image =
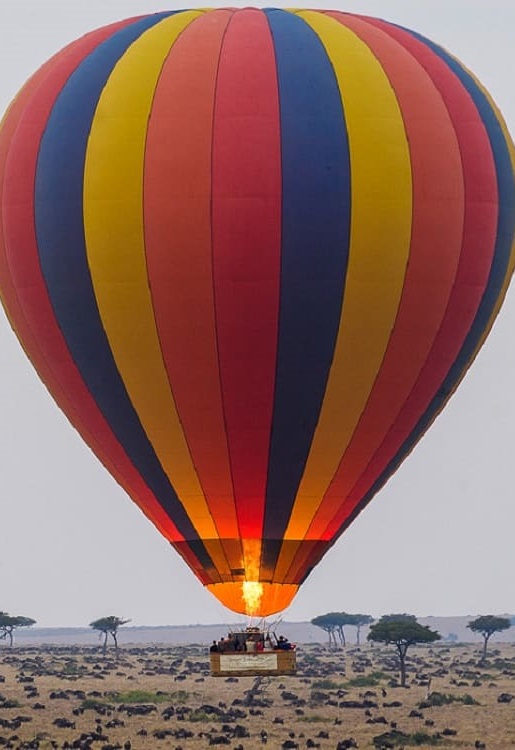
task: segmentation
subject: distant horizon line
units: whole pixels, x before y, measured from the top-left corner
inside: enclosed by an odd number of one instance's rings
[[[176,624],[131,624],[127,623],[122,626],[124,630],[149,629],[184,628],[199,628],[222,627],[239,624],[238,621],[229,621],[224,621],[204,623],[195,622]],[[30,631],[41,630],[83,630],[88,631],[92,628],[90,624],[70,625],[50,625],[40,624],[36,621],[34,625],[30,627]],[[485,613],[476,613],[443,615],[414,615],[418,619],[440,619],[444,620],[453,619],[466,619],[480,616]],[[281,620],[280,625],[312,625],[311,619],[304,619],[302,620]],[[515,619],[515,614],[504,612],[495,614],[495,615]],[[376,619],[380,619],[381,615],[377,617],[370,615]],[[255,621],[261,622],[263,618]],[[28,629],[23,629],[27,632]]]

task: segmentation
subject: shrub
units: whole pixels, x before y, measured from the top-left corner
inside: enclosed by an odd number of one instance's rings
[[[346,683],[345,687],[373,687],[378,685],[380,681],[387,676],[382,672],[373,672],[367,675],[360,675],[351,679]]]
[[[391,747],[421,746],[424,745],[435,746],[440,744],[444,741],[439,734],[430,735],[425,732],[419,731],[412,734],[408,734],[398,731],[389,731],[373,738],[373,743],[376,748],[380,748],[384,746]]]
[[[113,706],[106,700],[100,699],[87,698],[82,701],[81,705],[81,709],[85,710],[104,711],[107,709],[113,710]]]
[[[332,680],[328,679],[324,679],[313,682],[312,689],[327,690],[337,690],[343,687],[343,685]]]
[[[169,693],[161,691],[155,692],[140,690],[134,690],[130,691],[111,694],[110,699],[116,703],[132,704],[143,703],[172,703],[170,702],[182,703],[186,702],[190,696],[187,691],[182,690]]]
[[[427,699],[419,703],[418,707],[421,708],[438,707],[458,702],[467,705],[480,705],[469,693],[462,696],[442,693],[438,692],[431,692]]]
[[[408,745],[420,746],[421,745],[430,745],[432,746],[440,744],[442,742],[442,738],[438,734],[430,735],[424,732],[419,731],[412,734],[408,736],[406,743]]]
[[[219,720],[220,717],[214,716],[210,713],[209,714],[199,708],[198,710],[193,711],[188,715],[188,720],[192,722],[204,722],[216,720]]]
[[[327,722],[327,717],[314,714],[312,715],[306,715],[299,717],[295,720],[302,722],[308,723],[312,723]]]
[[[181,690],[168,693],[160,691],[155,692],[140,690],[134,690],[125,692],[110,692],[105,694],[105,698],[87,698],[82,701],[81,708],[85,710],[89,709],[94,710],[109,708],[113,708],[112,704],[139,704],[184,703],[189,699],[190,695],[187,691]]]

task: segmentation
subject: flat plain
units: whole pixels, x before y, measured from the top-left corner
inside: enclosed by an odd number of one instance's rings
[[[515,745],[515,644],[491,644],[487,660],[481,662],[479,645],[439,644],[432,647],[412,647],[408,653],[407,688],[399,687],[395,648],[365,644],[332,651],[322,644],[299,645],[297,676],[257,679],[250,677],[213,678],[209,674],[209,657],[206,644],[180,646],[123,644],[117,654],[111,649],[104,656],[98,647],[46,645],[0,648],[0,749],[92,748],[96,750],[146,750],[227,747],[240,750],[263,748],[318,748],[326,750],[353,748],[466,748],[504,750]]]

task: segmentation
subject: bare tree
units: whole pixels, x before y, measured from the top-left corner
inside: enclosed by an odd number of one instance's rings
[[[23,616],[11,616],[5,612],[0,612],[0,639],[10,640],[8,641],[11,648],[13,645],[13,634],[16,629],[22,627],[29,627],[35,624],[35,620],[31,618]]]
[[[348,614],[349,620],[348,624],[352,625],[356,627],[356,645],[360,646],[360,637],[361,627],[367,625],[371,624],[374,620],[373,616],[366,614]]]
[[[117,653],[118,647],[117,634],[118,628],[131,621],[128,619],[123,619],[116,616],[105,616],[107,617],[100,618],[90,623],[90,627],[102,633],[104,637],[103,644],[103,653],[106,654],[108,636],[111,636],[114,642],[115,650]]]

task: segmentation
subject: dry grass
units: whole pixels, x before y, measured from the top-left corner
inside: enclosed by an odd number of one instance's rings
[[[392,649],[367,646],[334,652],[312,645],[299,648],[298,676],[264,680],[253,704],[245,705],[248,690],[255,684],[253,678],[210,678],[206,647],[123,646],[117,660],[112,653],[105,659],[97,649],[60,647],[2,648],[0,654],[0,748],[92,747],[96,750],[121,748],[129,741],[133,750],[216,747],[220,737],[229,741],[219,746],[249,750],[265,747],[261,733],[266,731],[268,748],[277,749],[290,740],[301,748],[320,746],[321,750],[336,750],[340,741],[353,737],[359,748],[380,747],[372,739],[395,729],[407,736],[394,747],[420,747],[474,748],[479,740],[490,750],[504,750],[515,746],[515,704],[497,702],[502,693],[515,695],[515,645],[504,645],[492,651],[486,664],[478,665],[479,650],[472,646],[412,648],[409,659],[409,688],[395,687],[396,665]],[[422,706],[428,694],[443,705]],[[62,728],[53,723],[60,718],[75,725]],[[360,707],[346,707],[348,701],[359,703]]]

